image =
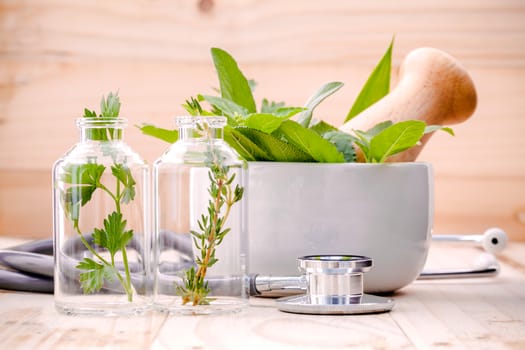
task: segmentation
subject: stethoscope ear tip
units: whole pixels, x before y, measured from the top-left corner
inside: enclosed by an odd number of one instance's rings
[[[493,227],[486,230],[483,235],[482,242],[481,242],[484,249],[487,253],[496,254],[500,253],[506,247],[508,239],[505,231],[497,227]]]

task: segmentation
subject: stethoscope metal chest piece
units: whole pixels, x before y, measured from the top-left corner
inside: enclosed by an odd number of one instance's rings
[[[363,274],[372,268],[372,259],[363,256],[349,255],[312,255],[298,258],[299,269],[304,273],[307,285],[307,293],[304,295],[281,298],[276,301],[279,310],[292,313],[311,314],[353,314],[376,313],[390,311],[394,305],[393,299],[363,294]]]

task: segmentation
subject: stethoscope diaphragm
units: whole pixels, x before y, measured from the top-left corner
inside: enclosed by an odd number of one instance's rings
[[[276,301],[278,309],[285,312],[308,314],[357,314],[386,312],[391,310],[394,305],[393,299],[363,293],[363,275],[372,268],[373,263],[371,258],[355,255],[310,255],[297,258],[299,270],[304,273],[306,284],[306,294],[304,295],[281,298]]]

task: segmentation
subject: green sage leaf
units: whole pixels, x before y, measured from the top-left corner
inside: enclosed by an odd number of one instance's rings
[[[324,100],[331,95],[340,89],[344,84],[340,82],[331,82],[325,84],[314,93],[309,99],[305,105],[306,110],[301,113],[298,117],[298,123],[305,128],[309,127],[314,109]]]
[[[356,138],[349,134],[341,131],[328,131],[322,136],[327,140],[335,146],[339,152],[343,154],[345,162],[355,162],[356,158],[356,153],[353,144],[356,140]]]

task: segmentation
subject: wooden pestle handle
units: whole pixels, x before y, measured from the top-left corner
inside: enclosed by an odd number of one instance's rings
[[[472,80],[467,72],[459,62],[447,53],[433,48],[419,48],[409,53],[405,58],[400,69],[400,78],[396,88],[380,100],[340,127],[340,130],[351,133],[353,129],[366,131],[377,123],[389,120],[396,122],[412,119],[425,121],[429,125],[448,125],[460,123],[468,119],[474,112],[477,102],[476,90]],[[426,134],[419,145],[389,158],[388,162],[407,162],[414,161],[432,134]],[[363,156],[358,149],[358,159],[362,162]]]

